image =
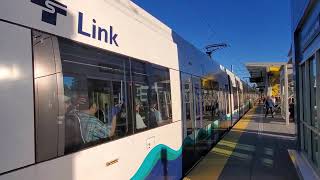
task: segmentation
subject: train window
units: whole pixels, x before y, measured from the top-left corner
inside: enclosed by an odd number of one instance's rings
[[[193,101],[192,86],[191,75],[183,73],[181,73],[181,81],[182,101],[182,110],[184,130],[184,137],[188,136],[192,136],[193,132],[193,128],[194,124],[193,119],[193,112],[194,110],[193,105]],[[195,138],[190,138],[193,139]]]
[[[238,108],[238,92],[237,87],[232,87],[233,93],[233,98],[234,106],[234,110],[237,110]]]
[[[206,79],[202,79],[202,83],[203,103],[203,114],[204,124],[207,125],[211,123],[211,122],[219,119],[219,111],[220,107],[219,100],[219,86],[218,82]]]
[[[230,114],[231,113],[230,108],[230,102],[229,97],[230,99],[229,92],[229,86],[227,85],[225,85],[225,95],[226,99],[225,97],[226,101],[226,114]]]
[[[149,105],[150,89],[148,79],[149,79],[147,73],[147,64],[145,63],[140,62],[136,61],[132,61],[131,64],[132,76],[134,95],[134,109],[135,129],[139,131],[140,130],[144,130],[151,126],[157,127],[156,126],[156,121],[152,122],[152,123],[148,121],[149,117]]]
[[[129,85],[128,80],[130,79],[128,71],[129,69],[129,60],[120,56],[110,55],[104,52],[90,48],[72,45],[69,41],[63,40],[59,40],[60,50],[62,62],[64,89],[64,94],[66,107],[65,118],[65,148],[66,152],[72,152],[84,147],[122,137],[132,133],[132,122],[128,112],[129,108],[130,100],[128,96]]]
[[[223,120],[225,120],[227,112],[227,89],[224,89],[227,87],[223,86],[222,87],[224,88],[221,88],[221,97],[220,99],[221,103],[220,118]]]
[[[172,110],[171,97],[171,93],[170,78],[169,71],[167,68],[159,67],[161,66],[152,65],[152,69],[150,79],[151,77],[152,89],[151,93],[152,103],[151,111],[156,117],[157,121],[159,125],[170,123],[172,120]]]
[[[198,129],[203,127],[202,107],[202,90],[201,79],[198,77],[194,76],[192,77],[193,87],[193,96],[194,108],[195,124],[195,128]]]
[[[223,88],[218,87],[218,112],[217,117],[220,121],[221,120],[223,116],[221,115],[223,115],[224,107],[224,99]]]
[[[54,158],[92,146],[127,136],[139,131],[154,128],[172,122],[171,95],[169,69],[136,60],[132,60],[128,58],[60,38],[33,31],[33,38],[35,70],[36,123],[36,134],[37,162]]]
[[[168,69],[149,64],[135,60],[131,60],[131,66],[134,96],[134,104],[135,130],[139,131],[156,127],[172,122],[171,102],[170,83],[169,71]]]
[[[240,116],[244,115],[243,114],[243,107],[244,109],[243,104],[244,106],[243,101],[243,89],[241,89],[240,85],[238,90],[240,91],[238,91],[239,95],[239,104]]]

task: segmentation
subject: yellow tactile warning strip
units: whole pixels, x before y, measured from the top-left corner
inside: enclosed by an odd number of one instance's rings
[[[235,148],[239,149],[243,149],[249,151],[255,151],[254,147],[249,145],[241,144],[237,144],[242,134],[247,127],[251,120],[251,115],[256,112],[256,108],[254,108],[246,114],[232,129],[205,157],[202,160],[183,180],[211,180],[218,179],[221,173],[228,161],[231,156],[236,157],[242,159],[250,160],[251,159],[250,155],[234,152]],[[227,145],[228,149],[225,148]]]

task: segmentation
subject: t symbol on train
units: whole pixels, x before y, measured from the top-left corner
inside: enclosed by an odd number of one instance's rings
[[[67,6],[61,3],[54,0],[31,0],[31,2],[40,6],[43,8],[42,15],[42,21],[53,25],[56,25],[57,18],[57,14],[64,15],[62,16],[67,16]]]

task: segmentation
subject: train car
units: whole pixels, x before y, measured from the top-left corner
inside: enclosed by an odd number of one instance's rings
[[[230,86],[227,73],[221,69],[219,64],[209,59],[207,55],[201,52],[175,33],[174,38],[178,48],[178,52],[181,82],[182,104],[183,145],[183,172],[186,173],[191,167],[195,165],[198,160],[209,151],[212,147],[231,126],[231,119],[226,118],[230,116]]]
[[[252,87],[251,87],[232,72],[227,69],[223,68],[227,74],[229,79],[230,85],[230,107],[232,111],[228,116],[232,116],[230,118],[232,122],[231,124],[234,125],[245,113],[249,111],[249,109],[253,106],[253,102],[257,99],[257,94]]]
[[[2,0],[0,8],[0,52],[1,56],[0,67],[1,120],[0,125],[0,180],[54,180],[58,179],[75,180],[100,179],[180,179],[203,156],[212,148],[240,117],[239,96],[241,81],[233,74],[221,69],[219,65],[158,20],[130,1],[124,0],[99,0],[84,4],[81,0]]]

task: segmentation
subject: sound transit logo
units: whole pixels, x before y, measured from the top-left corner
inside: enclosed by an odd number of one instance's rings
[[[31,2],[40,6],[43,8],[42,15],[42,21],[47,23],[49,24],[56,25],[57,19],[57,14],[64,15],[62,16],[67,16],[67,6],[61,3],[54,0],[31,0]]]
[[[114,45],[118,47],[118,35],[112,25],[107,26],[103,24],[98,23],[97,19],[92,18],[91,22],[86,16],[86,19],[84,13],[80,12],[78,12],[78,34],[94,39],[107,44]],[[55,0],[31,0],[31,2],[42,7],[42,21],[52,25],[56,26],[57,20],[57,15],[59,14],[65,16],[67,16],[67,6]]]

